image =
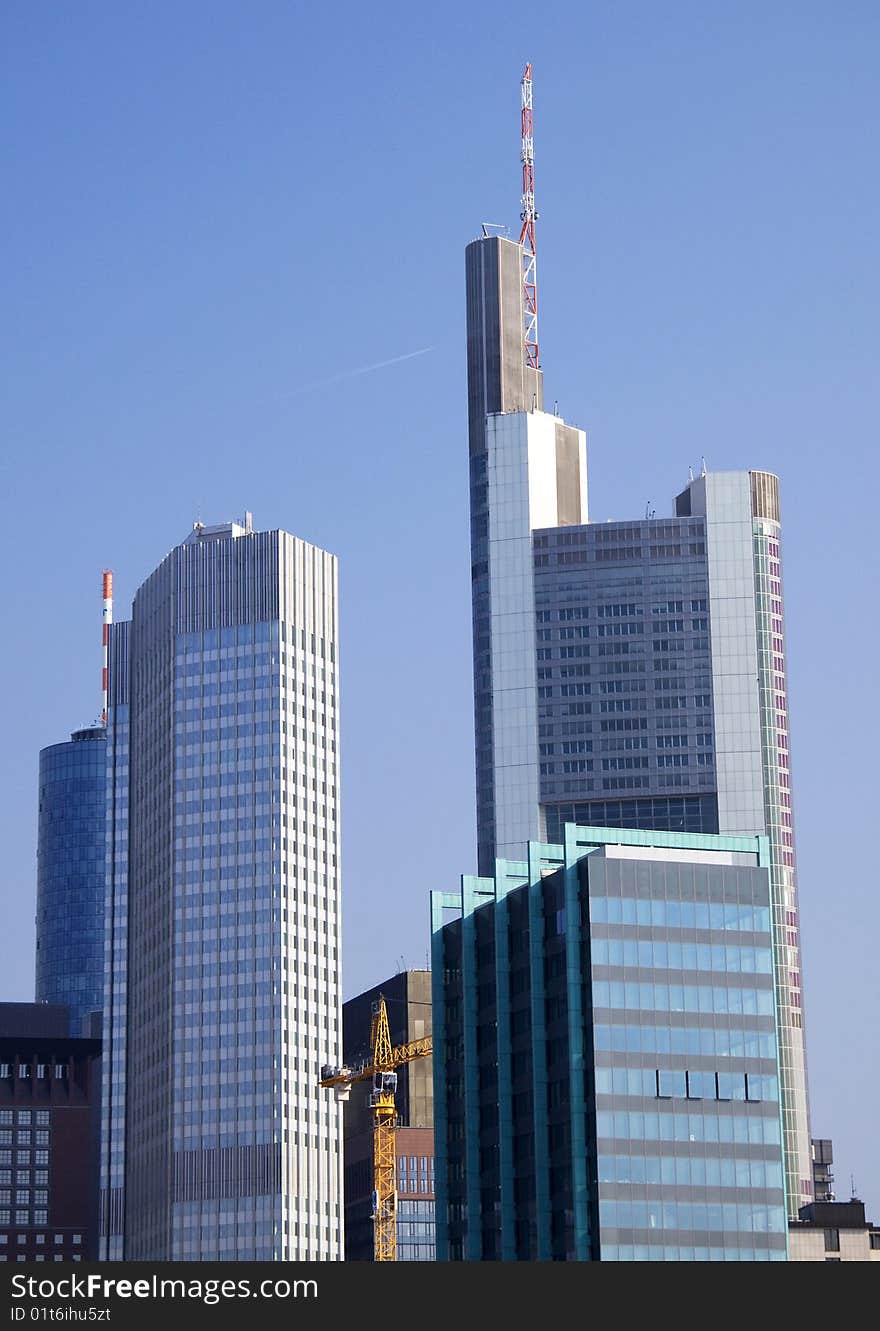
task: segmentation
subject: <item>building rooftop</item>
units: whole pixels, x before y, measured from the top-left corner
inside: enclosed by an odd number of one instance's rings
[[[866,1220],[864,1203],[855,1197],[846,1202],[815,1202],[800,1208],[797,1221],[791,1221],[794,1226],[811,1226],[819,1228],[852,1229],[877,1229],[873,1222]]]
[[[184,540],[182,544],[193,544],[203,540],[232,539],[248,534],[253,534],[253,521],[251,512],[246,512],[243,521],[232,520],[226,523],[207,525],[197,520],[193,525],[193,529]]]

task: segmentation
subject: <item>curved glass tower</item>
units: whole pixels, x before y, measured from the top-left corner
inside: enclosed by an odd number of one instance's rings
[[[73,732],[70,741],[47,747],[40,752],[36,940],[36,1001],[70,1006],[71,1034],[83,1035],[86,1014],[103,1007],[103,935],[105,866],[106,774],[106,731],[101,725]]]

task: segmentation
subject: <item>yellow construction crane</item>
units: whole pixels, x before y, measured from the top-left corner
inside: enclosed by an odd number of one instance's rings
[[[396,1261],[396,1125],[395,1094],[397,1087],[397,1068],[432,1054],[432,1036],[392,1047],[385,999],[381,996],[372,1006],[370,1039],[371,1059],[355,1068],[323,1066],[321,1070],[320,1086],[335,1089],[338,1101],[347,1100],[353,1083],[372,1079],[373,1087],[370,1097],[374,1129],[373,1169],[374,1173],[373,1208],[374,1230],[374,1260],[379,1261]]]

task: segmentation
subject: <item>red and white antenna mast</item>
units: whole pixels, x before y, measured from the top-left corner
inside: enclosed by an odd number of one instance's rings
[[[519,241],[523,248],[524,344],[526,365],[534,369],[540,369],[537,324],[536,241],[535,225],[538,215],[535,206],[534,183],[534,154],[532,94],[532,67],[530,62],[525,68],[521,83],[522,180],[521,213],[522,226]]]
[[[102,634],[103,656],[102,681],[102,724],[106,726],[108,715],[108,679],[109,657],[109,628],[112,621],[112,574],[111,570],[104,570],[103,575],[103,623]]]

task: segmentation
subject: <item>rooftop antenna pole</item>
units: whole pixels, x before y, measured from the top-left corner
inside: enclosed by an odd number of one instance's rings
[[[527,368],[540,369],[537,324],[536,243],[535,223],[539,216],[535,208],[534,181],[534,148],[533,129],[532,66],[530,62],[526,66],[521,82],[522,190],[520,215],[522,223],[519,241],[523,248],[524,351]]]
[[[103,616],[102,639],[103,660],[102,677],[102,724],[106,727],[108,715],[108,678],[109,656],[109,628],[112,621],[112,570],[103,570]]]

